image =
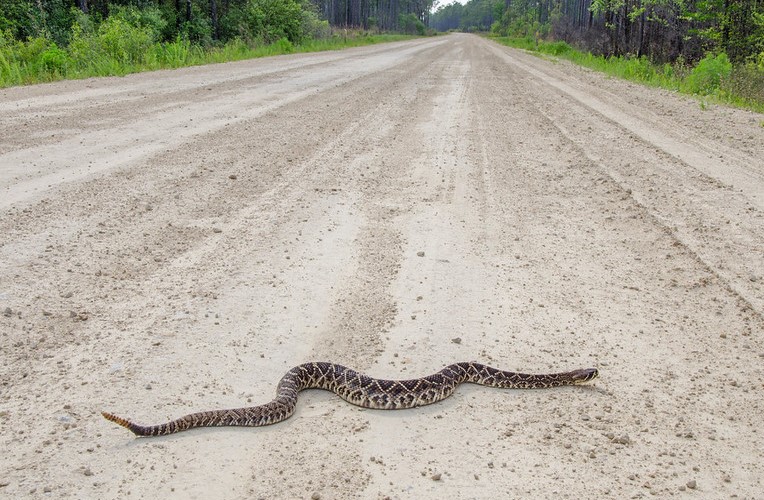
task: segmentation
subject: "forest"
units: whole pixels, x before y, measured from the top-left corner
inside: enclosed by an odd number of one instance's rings
[[[438,30],[489,31],[502,36],[528,36],[565,41],[595,53],[610,56],[646,57],[655,62],[670,62],[680,58],[688,62],[698,61],[709,53],[724,54],[734,63],[740,63],[764,57],[764,0],[472,0],[464,5],[455,2],[447,5],[440,5],[431,17],[431,26]]]
[[[764,0],[473,0],[446,4],[431,0],[3,0],[0,15],[0,86],[91,76],[124,74],[129,72],[223,61],[302,50],[316,50],[393,39],[389,32],[422,35],[453,30],[488,33],[504,43],[565,56],[592,67],[621,67],[614,74],[692,93],[722,94],[741,104],[755,103],[755,109],[764,109]]]
[[[296,46],[305,51],[359,45],[401,38],[388,32],[424,36],[433,0],[2,0],[0,11],[0,87],[66,78],[125,74],[130,72],[240,59],[294,51]]]
[[[390,31],[411,29],[410,24],[426,24],[433,0],[3,0],[3,6],[0,10],[0,30],[5,38],[24,41],[39,37],[49,38],[59,45],[68,45],[86,15],[88,22],[98,25],[116,14],[126,21],[153,30],[159,41],[171,41],[179,37],[206,44],[224,42],[236,38],[271,41],[285,37],[294,43],[306,36],[323,36],[326,27],[357,27]]]
[[[616,76],[687,93],[711,97],[727,103],[764,111],[764,0],[471,0],[465,4],[455,2],[437,6],[430,19],[430,26],[439,31],[452,30],[486,32],[502,43],[516,47],[548,53]]]

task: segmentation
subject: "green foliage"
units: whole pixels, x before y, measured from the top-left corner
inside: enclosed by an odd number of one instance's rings
[[[764,52],[759,57],[760,63],[752,61],[743,65],[734,66],[728,76],[721,80],[720,90],[724,95],[733,96],[739,96],[746,104],[751,105],[757,103],[764,103]]]
[[[592,0],[590,8],[591,12],[597,15],[601,15],[607,12],[616,12],[624,6],[624,0]]]
[[[441,5],[436,12],[432,14],[430,23],[432,27],[440,31],[446,31],[460,28],[464,7],[460,2],[453,2],[447,5]]]
[[[635,58],[620,56],[607,57],[577,50],[564,43],[539,41],[538,46],[530,36],[520,38],[493,38],[498,42],[513,47],[545,54],[555,55],[573,62],[605,73],[609,75],[646,84],[697,95],[704,99],[711,99],[737,106],[745,107],[764,113],[764,64],[759,66],[759,60],[736,66],[732,65],[725,54],[709,55],[693,68],[689,68],[681,58],[673,64],[654,65],[647,57]],[[764,62],[764,55],[760,55],[762,62]]]
[[[491,30],[498,34],[504,32],[502,24],[496,24],[504,11],[504,0],[471,0],[464,5],[457,2],[441,6],[432,16],[430,24],[434,28],[440,31],[446,31],[458,29],[470,32],[483,32]]]
[[[346,36],[308,39],[298,46],[285,37],[268,46],[258,42],[253,45],[239,38],[230,39],[226,44],[205,49],[185,38],[178,36],[174,42],[156,42],[144,48],[143,56],[137,59],[124,56],[132,42],[125,40],[114,48],[111,36],[117,28],[126,30],[120,21],[102,28],[104,22],[99,27],[75,25],[72,43],[64,49],[53,42],[40,37],[24,42],[14,40],[8,32],[0,32],[0,87],[67,78],[79,78],[93,76],[120,75],[143,70],[180,67],[215,62],[221,62],[296,52],[310,52],[401,40],[411,38],[403,35],[360,35],[352,33]],[[128,34],[133,33],[137,26],[127,29]],[[104,32],[108,35],[104,46]]]
[[[398,24],[400,30],[404,33],[412,35],[416,34],[421,36],[425,34],[425,27],[423,23],[419,20],[415,14],[410,13],[408,14],[400,14]]]
[[[460,24],[460,29],[467,29],[472,27],[471,31],[489,31],[494,22],[501,16],[504,5],[504,1],[490,0],[472,0],[465,5],[462,14]]]
[[[239,7],[231,9],[224,17],[221,22],[221,30],[226,38],[240,38],[251,43],[273,43],[283,38],[287,39],[293,43],[298,43],[308,34],[317,33],[321,35],[326,35],[328,24],[323,24],[312,10],[304,10],[299,3],[294,0],[248,0]]]
[[[302,21],[301,19],[302,32],[300,40],[315,39],[325,39],[331,37],[331,28],[328,21],[319,19],[318,14],[312,10],[304,10],[302,13]]]
[[[40,54],[40,62],[43,68],[44,72],[60,75],[65,74],[67,66],[70,64],[70,59],[67,53],[58,47],[55,43],[51,43],[45,51]]]
[[[302,19],[302,9],[299,3],[293,0],[251,0],[252,3],[259,3],[264,15],[263,34],[264,40],[268,43],[285,38],[294,43],[300,43],[303,31],[301,25]]]
[[[93,48],[123,64],[133,64],[140,61],[143,55],[154,42],[151,30],[132,24],[127,20],[119,16],[109,16],[98,28],[94,43],[88,44]]]
[[[131,26],[142,29],[148,33],[153,40],[161,40],[169,23],[163,13],[159,8],[153,6],[145,7],[140,9],[133,6],[116,7],[111,13],[108,19],[119,18]]]
[[[183,20],[178,35],[189,40],[193,43],[205,46],[212,44],[212,32],[213,28],[204,11],[196,4],[192,4],[192,14],[190,20]]]
[[[39,15],[37,15],[30,2],[23,0],[4,0],[3,7],[0,11],[0,32],[5,33],[4,36],[17,39],[26,39],[39,31]]]
[[[294,46],[291,41],[287,38],[281,38],[274,44],[276,49],[280,53],[288,54],[294,52],[295,50]]]
[[[684,90],[690,93],[707,95],[712,94],[719,90],[723,80],[729,77],[732,70],[732,66],[725,52],[717,55],[710,54],[700,61],[696,67],[691,72],[684,82]]]
[[[539,3],[533,0],[516,0],[510,4],[508,8],[501,13],[496,27],[492,28],[492,32],[501,36],[520,37],[535,37],[537,33],[545,36],[549,28],[548,23],[543,25],[540,21]]]
[[[554,42],[547,42],[543,44],[543,48],[544,52],[556,56],[560,56],[573,50],[570,45],[563,41],[558,41]]]
[[[318,0],[216,0],[217,25],[213,25],[210,0],[177,1],[171,0],[88,0],[89,13],[79,11],[74,0],[0,0],[0,87],[56,79],[103,75],[121,75],[140,70],[189,65],[308,50],[320,50],[388,41],[391,36],[369,37],[345,30],[345,37],[333,38],[329,21],[319,18]],[[345,2],[346,12],[362,9],[343,21],[361,25],[360,11],[372,28],[393,28],[399,13],[403,13],[411,33],[428,34],[420,18],[431,7],[431,0],[422,0],[390,3],[383,7],[372,0],[360,0],[360,2]],[[191,8],[190,14],[185,10],[188,4]]]

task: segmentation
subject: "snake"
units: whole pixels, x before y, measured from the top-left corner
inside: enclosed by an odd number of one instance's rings
[[[584,384],[600,375],[596,368],[579,369],[559,373],[531,374],[500,370],[475,362],[463,362],[452,364],[429,376],[405,380],[387,380],[370,377],[339,364],[324,362],[310,362],[293,367],[278,381],[276,398],[265,404],[247,407],[206,411],[189,414],[168,422],[156,425],[141,425],[108,412],[101,412],[104,418],[128,429],[138,436],[162,436],[201,427],[234,426],[256,427],[274,424],[288,419],[295,411],[299,392],[305,389],[320,389],[333,392],[349,403],[366,408],[386,410],[407,409],[433,404],[450,396],[461,383],[470,383],[503,389],[537,389]]]

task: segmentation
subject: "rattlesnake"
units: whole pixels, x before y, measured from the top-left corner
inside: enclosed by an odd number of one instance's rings
[[[163,424],[143,426],[107,412],[101,412],[105,418],[127,428],[138,436],[157,436],[170,434],[198,427],[227,426],[263,426],[280,422],[290,417],[294,412],[298,394],[301,390],[314,388],[332,391],[348,402],[362,407],[387,410],[411,408],[432,404],[450,396],[459,384],[466,382],[500,388],[526,389],[545,388],[586,383],[598,376],[598,370],[594,368],[573,370],[569,372],[546,374],[527,374],[499,370],[479,363],[463,362],[450,365],[435,374],[421,378],[406,380],[388,380],[372,378],[341,365],[324,362],[313,362],[299,365],[288,371],[279,382],[275,399],[264,405],[234,409],[215,410],[193,413]]]

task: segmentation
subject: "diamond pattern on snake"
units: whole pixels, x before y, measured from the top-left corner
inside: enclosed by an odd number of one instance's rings
[[[277,397],[268,403],[262,405],[232,409],[213,410],[189,414],[167,423],[143,426],[108,412],[101,412],[106,419],[127,428],[138,436],[162,436],[200,427],[231,426],[262,426],[274,424],[287,419],[294,413],[299,392],[305,389],[321,389],[333,392],[348,402],[366,408],[389,410],[413,408],[438,402],[450,396],[461,383],[469,383],[505,389],[535,389],[584,384],[599,376],[596,368],[579,369],[567,372],[544,374],[529,374],[499,370],[479,363],[463,362],[450,365],[436,373],[425,377],[406,380],[389,380],[373,378],[341,365],[327,362],[312,362],[295,366],[284,375],[277,386]]]

